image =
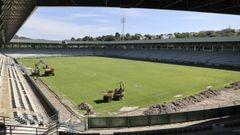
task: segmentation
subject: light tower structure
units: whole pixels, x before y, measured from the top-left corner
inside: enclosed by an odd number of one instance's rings
[[[124,33],[126,20],[123,16],[121,19],[122,27],[122,40],[124,40]]]

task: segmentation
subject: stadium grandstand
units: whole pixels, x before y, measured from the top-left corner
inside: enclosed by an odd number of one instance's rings
[[[24,54],[35,54],[40,53],[51,55],[57,55],[63,56],[67,55],[92,56],[98,56],[115,57],[131,59],[137,59],[154,61],[159,62],[166,62],[184,64],[192,64],[209,66],[226,67],[231,67],[237,69],[240,67],[240,36],[233,36],[231,37],[218,37],[196,38],[165,39],[163,40],[151,40],[129,41],[94,41],[90,42],[82,41],[57,41],[35,40],[30,40],[14,39],[7,45],[5,49],[5,53],[10,54],[16,52]],[[68,51],[62,51],[62,49],[66,49]]]
[[[81,6],[160,9],[214,13],[240,15],[240,0],[234,0],[44,0],[0,0],[0,43],[1,47],[0,60],[0,134],[13,134],[79,135],[98,135],[103,134],[126,135],[175,135],[182,134],[186,135],[201,134],[211,135],[216,134],[236,135],[240,133],[240,84],[239,80],[240,58],[240,36],[196,38],[178,38],[157,40],[119,41],[73,41],[67,40],[59,41],[23,39],[13,39],[14,36],[36,7],[47,6]],[[119,90],[124,91],[124,86],[121,79],[125,77],[131,81],[125,83],[129,84],[137,78],[143,79],[143,83],[139,83],[126,86],[126,96],[121,95],[121,100],[114,99]],[[125,105],[131,105],[129,101],[141,102],[145,99],[146,104],[142,108],[129,110]],[[120,80],[120,87],[106,92],[100,90],[109,88],[108,86],[99,87],[110,83],[115,83]],[[130,72],[129,64],[134,71],[143,64],[148,66],[130,76],[131,72],[123,73],[123,69]],[[119,105],[128,111],[123,112],[113,112],[106,109]],[[151,88],[141,89],[141,86],[158,85],[158,83],[168,87],[160,88]],[[155,83],[151,82],[151,76],[136,76],[144,71],[155,77]],[[82,98],[94,103],[94,107],[83,101],[80,105],[78,101]],[[108,74],[114,65],[122,70]],[[52,56],[69,56],[67,60],[63,57],[57,62]],[[93,72],[95,67],[105,66],[98,72]],[[87,87],[93,89],[95,85],[100,88],[96,91],[90,91]],[[110,97],[110,104],[103,101],[106,96]],[[100,105],[97,112],[92,112],[92,108]],[[97,56],[84,58],[80,60],[76,56]],[[155,105],[150,101],[157,97],[162,100],[156,100]],[[90,79],[80,78],[90,75]],[[182,92],[180,86],[187,90]],[[76,79],[68,78],[75,75]],[[101,110],[106,111],[103,116]],[[93,65],[89,66],[90,59]],[[137,91],[131,90],[134,86]],[[72,92],[74,86],[78,87]],[[116,60],[116,63],[108,63]],[[59,87],[54,85],[56,81]],[[134,98],[140,95],[142,98]],[[85,111],[79,110],[85,107]],[[102,80],[107,82],[103,85]],[[102,99],[98,100],[99,94]],[[31,68],[30,64],[36,66]],[[56,76],[54,73],[56,65]],[[155,73],[154,69],[160,71]],[[167,78],[156,78],[158,77],[169,77]],[[202,68],[202,66],[212,68]],[[39,73],[44,70],[44,74]],[[188,93],[192,89],[196,90]],[[80,70],[84,68],[88,70]],[[191,85],[188,81],[192,81]],[[211,77],[209,82],[208,77]],[[74,99],[77,99],[77,104]]]
[[[234,14],[239,15],[240,13],[239,4],[239,0],[217,0],[219,1],[211,0],[196,0],[198,1],[190,0],[163,0],[165,1],[159,0],[130,0],[132,1],[126,0],[80,0],[82,1],[76,0],[50,0],[46,1],[38,0],[0,0],[1,14],[0,24],[1,38],[0,42],[3,46],[8,43],[17,31],[37,6],[49,6],[47,7],[54,6],[82,6],[105,7],[110,7],[133,8],[139,8],[162,9],[176,10],[187,11],[195,11],[200,12],[217,13]]]

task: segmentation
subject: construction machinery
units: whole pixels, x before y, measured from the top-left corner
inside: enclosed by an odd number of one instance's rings
[[[120,88],[116,88],[113,92],[113,90],[110,90],[104,93],[103,96],[103,100],[106,102],[111,102],[113,100],[117,100],[117,101],[122,99],[123,98],[125,89],[124,86],[123,82],[120,82],[119,87]]]
[[[35,64],[35,67],[32,71],[32,75],[35,76],[40,76],[41,75],[40,72],[40,64],[43,64],[44,65],[43,69],[45,70],[43,76],[47,76],[51,75],[54,76],[55,75],[54,70],[54,68],[52,68],[46,63],[42,60],[41,61],[41,58],[39,62]]]

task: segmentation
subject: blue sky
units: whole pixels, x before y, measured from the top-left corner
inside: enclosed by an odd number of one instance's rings
[[[116,32],[121,32],[121,18],[126,17],[125,33],[129,33],[134,34],[134,33],[149,34],[164,34],[178,32],[194,32],[202,30],[219,30],[230,26],[233,28],[240,29],[240,16],[234,15],[215,14],[203,13],[192,12],[178,11],[160,10],[144,9],[131,9],[109,8],[101,8],[79,7],[75,8],[69,7],[40,7],[42,8],[37,8],[30,18],[29,18],[18,32],[17,35],[29,37],[39,39],[45,39],[58,40],[69,39],[72,37],[82,37],[88,35],[95,37],[101,35],[113,34]]]

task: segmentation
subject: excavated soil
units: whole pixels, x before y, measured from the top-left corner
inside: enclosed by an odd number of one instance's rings
[[[170,102],[166,102],[153,105],[148,108],[143,108],[136,110],[123,113],[124,112],[122,112],[117,115],[124,116],[145,115],[153,115],[160,114],[177,112],[188,111],[205,109],[221,107],[228,106],[236,104],[240,104],[240,80],[239,82],[235,82],[222,88],[223,89],[214,90],[210,88],[194,95],[175,100],[176,101]]]

